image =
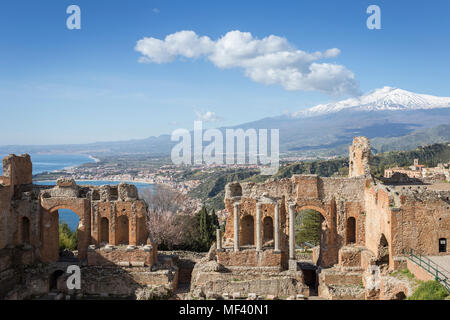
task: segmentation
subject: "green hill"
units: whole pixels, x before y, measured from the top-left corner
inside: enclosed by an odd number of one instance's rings
[[[199,186],[190,192],[190,196],[196,197],[202,199],[207,206],[219,210],[224,208],[224,187],[228,182],[237,181],[246,182],[244,181],[262,182],[269,178],[279,179],[288,178],[295,174],[316,174],[323,177],[340,176],[347,176],[348,172],[348,158],[338,158],[340,159],[308,161],[289,164],[281,167],[276,175],[271,177],[259,175],[258,170],[249,170],[243,169],[218,171],[209,173],[199,172],[194,173],[189,171],[183,174],[183,177],[188,179],[194,177],[203,181]],[[421,147],[408,151],[394,151],[377,154],[371,157],[371,171],[374,176],[381,177],[384,173],[385,168],[397,166],[411,166],[415,158],[419,159],[419,163],[423,164],[429,167],[435,166],[440,162],[448,162],[450,159],[450,143],[437,143],[430,145]]]

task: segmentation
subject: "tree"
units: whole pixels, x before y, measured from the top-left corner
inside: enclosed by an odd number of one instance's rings
[[[71,250],[76,250],[77,248],[77,231],[71,231],[67,223],[60,223],[59,226],[59,250],[62,251],[66,249]]]
[[[149,212],[148,217],[148,223],[151,236],[151,241],[159,245],[161,249],[173,250],[174,246],[181,244],[183,240],[183,225],[177,222],[177,215],[171,212],[161,212],[157,214]]]
[[[191,211],[186,204],[190,204],[185,195],[178,191],[162,185],[156,185],[154,189],[146,189],[141,193],[141,197],[145,200],[148,205],[148,211],[147,209],[149,235],[152,242],[159,245],[161,249],[167,249],[172,250],[177,245],[182,244],[184,232],[183,224],[179,222],[178,216],[187,213],[189,214]]]
[[[304,210],[299,214],[302,215],[300,225],[297,232],[296,239],[297,244],[301,245],[307,242],[312,244],[316,246],[320,244],[320,228],[322,220],[321,214],[314,210]]]

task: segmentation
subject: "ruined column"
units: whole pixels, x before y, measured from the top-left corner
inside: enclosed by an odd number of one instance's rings
[[[217,247],[216,245],[217,250],[222,250],[222,237],[221,230],[219,227],[216,231],[216,243]]]
[[[234,250],[235,252],[239,251],[239,231],[240,233],[239,224],[239,203],[234,203]]]
[[[261,227],[261,210],[262,204],[259,202],[257,202],[256,207],[256,249],[257,251],[261,251],[262,250],[262,246]]]
[[[290,204],[289,207],[289,259],[291,260],[295,260],[295,204]]]
[[[280,228],[279,209],[279,204],[277,201],[275,204],[274,223],[274,249],[276,252],[280,251],[279,244],[279,232]]]

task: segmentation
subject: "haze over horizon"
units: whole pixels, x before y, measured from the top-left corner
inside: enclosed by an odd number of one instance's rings
[[[450,70],[448,33],[450,23],[446,15],[450,8],[448,1],[436,1],[432,7],[423,2],[412,5],[407,1],[381,2],[382,30],[368,30],[366,25],[368,1],[338,2],[321,1],[313,3],[267,2],[259,3],[232,1],[228,3],[140,1],[125,5],[108,1],[76,1],[81,8],[82,30],[68,30],[65,24],[68,1],[49,1],[29,2],[21,0],[5,4],[0,16],[1,36],[9,50],[2,50],[0,85],[2,120],[1,145],[33,145],[80,144],[104,141],[124,141],[168,134],[177,128],[192,129],[194,120],[201,119],[210,127],[227,127],[286,114],[293,114],[316,105],[339,101],[386,86],[395,87],[416,93],[448,98],[448,75]]]

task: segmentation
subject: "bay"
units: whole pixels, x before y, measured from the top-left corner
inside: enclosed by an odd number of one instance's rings
[[[30,155],[32,162],[33,168],[32,170],[33,174],[36,174],[44,172],[51,172],[59,170],[66,168],[77,166],[87,163],[92,163],[96,160],[88,155],[76,154],[32,154]],[[3,173],[3,163],[4,162],[0,161],[0,175],[4,174]],[[4,155],[0,155],[1,159],[8,155]]]

